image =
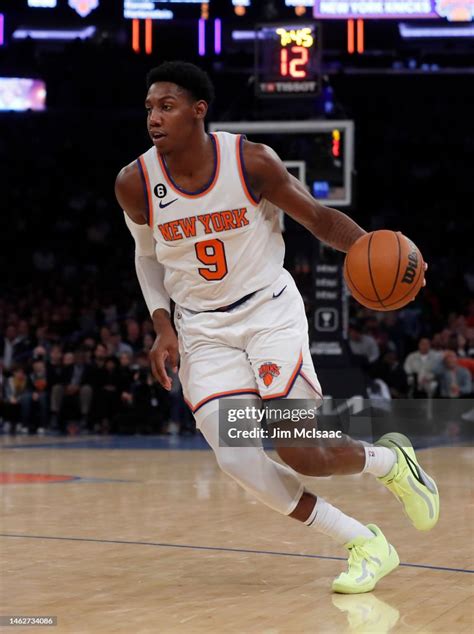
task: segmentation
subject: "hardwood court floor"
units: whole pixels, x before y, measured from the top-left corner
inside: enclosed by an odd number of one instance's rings
[[[403,566],[380,582],[375,592],[364,595],[346,596],[330,594],[331,580],[344,568],[343,551],[312,530],[262,507],[217,469],[210,451],[74,449],[75,441],[62,440],[47,448],[24,448],[20,445],[48,444],[48,439],[3,440],[1,454],[2,472],[75,476],[82,478],[63,482],[12,483],[1,486],[1,615],[57,615],[58,627],[0,628],[0,632],[85,633],[236,633],[281,634],[365,632],[452,633],[473,632],[473,500],[474,450],[467,448],[435,448],[422,451],[422,465],[438,479],[442,497],[441,521],[431,533],[421,533],[412,528],[389,492],[368,475],[306,480],[309,487],[363,522],[377,522],[398,550]]]

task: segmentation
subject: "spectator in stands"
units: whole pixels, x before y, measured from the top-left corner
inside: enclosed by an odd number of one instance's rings
[[[9,325],[6,329],[4,337],[0,337],[0,358],[2,358],[5,369],[10,370],[14,364],[20,363],[27,360],[32,347],[30,341],[24,334],[24,325],[23,328],[23,336],[15,325]]]
[[[349,345],[353,355],[363,359],[365,363],[373,364],[379,357],[379,348],[375,340],[371,335],[363,334],[361,326],[356,323],[352,323],[349,328]]]
[[[78,326],[81,332],[89,335],[97,330],[97,325],[96,312],[93,306],[86,305],[81,307],[79,311],[78,322]]]
[[[451,331],[446,347],[447,350],[451,350],[457,353],[458,355],[458,336],[455,332]]]
[[[457,398],[469,396],[472,391],[472,381],[470,373],[467,369],[458,365],[458,359],[456,354],[452,349],[445,352],[443,360],[436,369],[436,375],[438,378],[440,396],[444,398]]]
[[[431,343],[430,349],[434,351],[441,352],[445,350],[441,333],[435,333],[432,338]]]
[[[26,354],[23,361],[26,361],[28,354],[32,351],[34,347],[34,343],[30,335],[30,327],[28,321],[22,318],[18,323],[18,334],[17,339],[22,348]]]
[[[107,357],[107,349],[105,345],[101,343],[98,343],[95,348],[94,353],[94,358],[93,367],[100,369],[105,366],[105,361]]]
[[[385,353],[380,361],[376,365],[374,372],[376,377],[381,379],[388,387],[392,398],[406,398],[408,394],[408,382],[406,373],[404,369],[401,365],[398,356],[396,352],[390,350]]]
[[[102,386],[105,369],[105,362],[108,355],[106,346],[102,343],[98,343],[95,348],[93,361],[90,367],[90,383],[92,387],[94,396],[92,409],[95,410],[96,397],[95,397],[98,392],[98,388]],[[95,421],[95,415],[91,416]]]
[[[6,380],[5,389],[4,414],[7,422],[11,424],[13,433],[16,431],[16,427],[19,423],[20,431],[26,433],[28,430],[28,400],[30,396],[28,389],[28,378],[23,367],[19,365],[12,367],[12,375]]]
[[[126,332],[127,332],[125,341],[130,345],[134,353],[139,352],[142,348],[142,338],[139,325],[137,321],[133,319],[128,319],[126,323]]]
[[[151,334],[154,338],[155,334],[155,333],[152,321],[149,319],[147,319],[142,322],[141,327],[141,332],[144,337],[147,334]]]
[[[80,346],[84,353],[84,357],[86,365],[91,366],[93,360],[93,356],[94,350],[96,346],[96,340],[91,336],[86,336],[83,340]]]
[[[467,356],[470,358],[474,358],[474,327],[470,328],[468,328],[467,333],[467,346],[466,344],[467,352]]]
[[[106,323],[116,322],[118,318],[117,306],[116,305],[109,293],[106,293],[103,299],[101,308],[101,312]]]
[[[381,378],[371,378],[368,383],[366,391],[370,402],[370,407],[374,408],[380,412],[380,410],[390,411],[391,394],[388,386]],[[371,370],[368,374],[372,374]]]
[[[88,423],[88,417],[90,412],[92,399],[91,375],[90,369],[85,363],[84,352],[80,350],[75,353],[71,352],[66,352],[63,357],[63,370],[61,384],[54,386],[56,392],[53,399],[58,405],[60,424],[61,431],[65,431],[65,424],[68,420],[72,421],[68,430],[71,433],[77,433],[78,427],[75,421],[80,420],[79,428],[85,428]]]
[[[441,331],[440,336],[440,341],[442,349],[444,350],[448,349],[451,338],[453,333],[452,332],[449,328],[445,328]]]
[[[145,333],[143,337],[143,350],[146,352],[150,352],[155,340],[155,337],[150,333]]]
[[[100,343],[106,348],[107,352],[107,354],[110,354],[110,343],[111,333],[110,328],[106,326],[102,326],[100,329],[99,336]]]
[[[148,356],[145,352],[141,352],[136,355],[136,364],[134,371],[132,390],[134,411],[137,421],[137,428],[139,432],[145,433],[162,432],[164,421],[168,420],[168,393],[161,389],[154,380],[151,374]]]
[[[119,359],[119,367],[120,387],[121,401],[126,404],[132,404],[132,399],[131,388],[133,380],[133,372],[131,367],[132,357],[128,352],[121,352]]]
[[[470,373],[471,375],[471,379],[474,380],[474,358],[464,357],[463,358],[459,357],[458,358],[457,362],[459,366],[460,366],[467,369]]]
[[[28,392],[23,398],[24,424],[28,427],[29,433],[33,433],[37,432],[41,434],[45,432],[49,425],[49,407],[50,393],[48,384],[47,369],[45,361],[41,359],[36,359],[32,365],[32,371],[29,376]]]
[[[51,417],[49,427],[53,430],[57,430],[59,426],[59,417],[64,389],[62,384],[63,378],[63,367],[62,363],[63,353],[60,345],[55,344],[51,347],[47,364],[47,380],[50,392],[50,413]]]
[[[404,369],[408,377],[408,381],[412,388],[412,395],[420,397],[433,396],[437,385],[435,377],[435,369],[444,355],[439,352],[431,350],[431,343],[428,338],[424,337],[418,341],[418,350],[409,354],[404,363]]]
[[[32,360],[41,360],[46,362],[47,355],[47,351],[45,347],[41,345],[38,345],[33,349],[32,354]]]
[[[35,333],[35,345],[43,347],[47,351],[50,347],[50,343],[48,334],[47,330],[47,326],[41,326],[36,328]]]
[[[109,355],[117,357],[124,353],[130,355],[128,356],[133,356],[133,350],[131,346],[127,343],[122,340],[122,337],[118,329],[118,325],[115,325],[114,329],[111,329],[108,346]]]
[[[97,386],[96,403],[97,408],[95,414],[99,421],[99,432],[106,434],[113,430],[114,419],[118,413],[122,391],[122,378],[119,369],[119,363],[116,357],[110,356],[106,359],[102,374],[102,384]]]
[[[405,338],[403,328],[397,312],[388,312],[383,317],[381,323],[381,328],[386,334],[387,340],[395,346],[399,358],[403,358],[405,355]]]
[[[459,358],[460,357],[467,357],[467,341],[466,337],[462,334],[458,333],[456,337],[456,350],[455,350]]]
[[[95,348],[94,353],[94,358],[90,370],[91,377],[90,382],[93,393],[93,398],[90,417],[91,419],[91,425],[96,431],[100,431],[100,419],[102,412],[100,398],[101,390],[105,380],[105,373],[106,375],[105,365],[108,354],[107,347],[102,343],[98,343]]]
[[[413,342],[418,340],[422,331],[422,322],[420,310],[409,304],[400,311],[399,315],[406,338],[410,341]]]

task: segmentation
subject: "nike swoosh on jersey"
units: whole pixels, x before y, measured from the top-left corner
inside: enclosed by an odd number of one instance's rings
[[[159,203],[159,207],[162,209],[170,205],[178,200],[178,198],[177,198],[167,203],[163,203],[160,199]]]
[[[274,292],[273,294],[273,298],[277,298],[278,297],[283,293],[287,286],[286,284],[281,290],[281,291],[275,294]]]

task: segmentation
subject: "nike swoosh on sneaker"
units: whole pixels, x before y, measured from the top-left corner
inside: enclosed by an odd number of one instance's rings
[[[391,439],[392,444],[396,446],[400,450],[404,456],[410,470],[414,478],[422,485],[427,486],[426,482],[424,481],[420,472],[420,468],[410,457],[400,445],[392,440]]]
[[[277,293],[273,293],[273,298],[277,298],[278,297],[283,293],[287,286],[286,284],[281,290],[281,291]]]
[[[178,198],[175,199],[167,203],[163,203],[160,199],[159,203],[159,207],[162,209],[165,208],[178,200]]]

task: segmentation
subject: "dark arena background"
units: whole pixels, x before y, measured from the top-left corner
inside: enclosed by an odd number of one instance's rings
[[[474,3],[470,0],[374,0],[211,0],[207,3],[145,0],[2,0],[0,7],[0,150],[1,172],[0,261],[0,477],[1,505],[0,630],[5,632],[110,633],[248,633],[269,634],[367,632],[472,633],[473,514],[474,338],[474,132]],[[263,506],[220,470],[183,399],[177,375],[170,393],[152,379],[148,356],[156,336],[135,275],[133,242],[113,193],[116,173],[150,147],[144,106],[146,72],[166,60],[186,60],[208,71],[217,95],[207,118],[207,129],[246,133],[249,140],[268,143],[319,202],[342,210],[368,231],[385,228],[403,232],[417,245],[428,265],[425,288],[404,309],[377,313],[361,306],[350,295],[343,278],[344,255],[317,241],[307,230],[282,213],[287,267],[305,299],[312,356],[324,393],[320,422],[365,439],[396,428],[411,436],[428,471],[436,477],[441,495],[441,520],[431,533],[416,533],[389,494],[365,475],[304,479],[306,486],[367,522],[377,522],[397,544],[402,566],[369,594],[331,595],[330,582],[344,567],[344,551],[323,536]]]

